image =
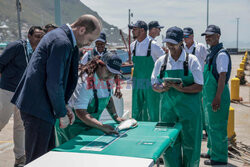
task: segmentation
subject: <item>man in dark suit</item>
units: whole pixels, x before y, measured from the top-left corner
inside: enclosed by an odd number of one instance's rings
[[[44,34],[43,29],[39,26],[32,26],[28,32],[28,39],[22,39],[9,43],[6,48],[0,56],[0,116],[0,132],[8,122],[13,113],[14,117],[13,135],[14,143],[15,167],[19,166],[24,165],[25,161],[24,131],[23,122],[20,115],[20,112],[10,101],[14,94],[16,88],[25,70],[33,52],[37,46]]]
[[[78,76],[78,55],[79,51],[77,47],[81,47],[89,45],[99,36],[101,28],[100,21],[95,17],[91,15],[83,15],[70,25],[64,25],[48,33],[43,37],[35,51],[19,84],[11,101],[20,109],[25,129],[25,138],[26,164],[39,157],[55,147],[55,143],[54,126],[56,118],[64,117],[67,114],[72,124],[74,113],[67,107],[67,103],[75,88]]]

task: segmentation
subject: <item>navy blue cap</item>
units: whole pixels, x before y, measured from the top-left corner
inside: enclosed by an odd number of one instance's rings
[[[105,53],[101,58],[101,59],[105,64],[107,68],[110,72],[114,74],[118,74],[121,75],[120,69],[121,70],[122,61],[120,57],[116,54],[109,52]]]
[[[148,27],[146,23],[146,22],[139,20],[134,24],[128,25],[129,28],[132,29],[135,27],[138,28],[143,28],[146,32],[148,28]]]
[[[185,27],[183,30],[184,36],[187,35],[192,35],[193,33],[193,29],[190,27]]]
[[[166,36],[164,40],[162,41],[164,42],[168,42],[173,44],[177,44],[181,42],[183,39],[183,32],[181,28],[174,26],[176,27],[173,27],[169,28],[166,32]]]
[[[106,40],[106,34],[102,32],[101,32],[99,37],[95,40],[95,42],[98,41],[104,42],[105,44]]]
[[[149,30],[153,28],[161,28],[159,29],[164,28],[164,26],[160,26],[158,22],[159,21],[152,21],[150,22],[149,22],[148,26]]]
[[[218,26],[214,25],[209,25],[204,33],[201,34],[201,36],[208,35],[217,34],[215,33],[220,34],[221,34],[220,28]]]

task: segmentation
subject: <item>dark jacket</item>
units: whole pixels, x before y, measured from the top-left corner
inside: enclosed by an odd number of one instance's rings
[[[55,119],[61,117],[65,116],[67,111],[65,105],[68,101],[72,94],[75,88],[77,82],[78,60],[78,54],[79,52],[77,47],[74,48],[70,29],[65,25],[52,31],[45,35],[40,42],[37,47],[17,88],[11,102],[15,104],[20,110],[22,112],[29,114],[53,124],[55,123]]]
[[[18,41],[11,42],[6,48],[0,56],[0,71],[1,75],[0,82],[0,88],[13,92],[14,92],[24,72],[27,65],[27,58],[25,53],[25,49],[26,41],[22,40],[16,40]]]

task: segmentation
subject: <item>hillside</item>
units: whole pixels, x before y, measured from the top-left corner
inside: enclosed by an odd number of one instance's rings
[[[21,0],[22,11],[21,14],[22,30],[23,38],[26,36],[28,28],[32,25],[38,25],[42,26],[49,23],[54,23],[54,0]],[[121,44],[121,38],[119,34],[119,31],[117,27],[109,24],[102,19],[98,14],[98,13],[92,10],[86,6],[79,0],[61,0],[61,9],[62,23],[71,23],[82,14],[90,14],[94,15],[99,18],[102,22],[104,32],[107,33],[108,42]],[[0,41],[9,41],[16,40],[18,36],[17,27],[17,22],[16,1],[14,0],[0,0],[0,26],[7,25],[9,29],[0,29]]]

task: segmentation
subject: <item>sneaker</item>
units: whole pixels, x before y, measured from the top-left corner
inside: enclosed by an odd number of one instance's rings
[[[23,167],[25,165],[26,161],[26,157],[24,154],[23,156],[17,159],[16,157],[15,162],[15,163],[14,167]]]

